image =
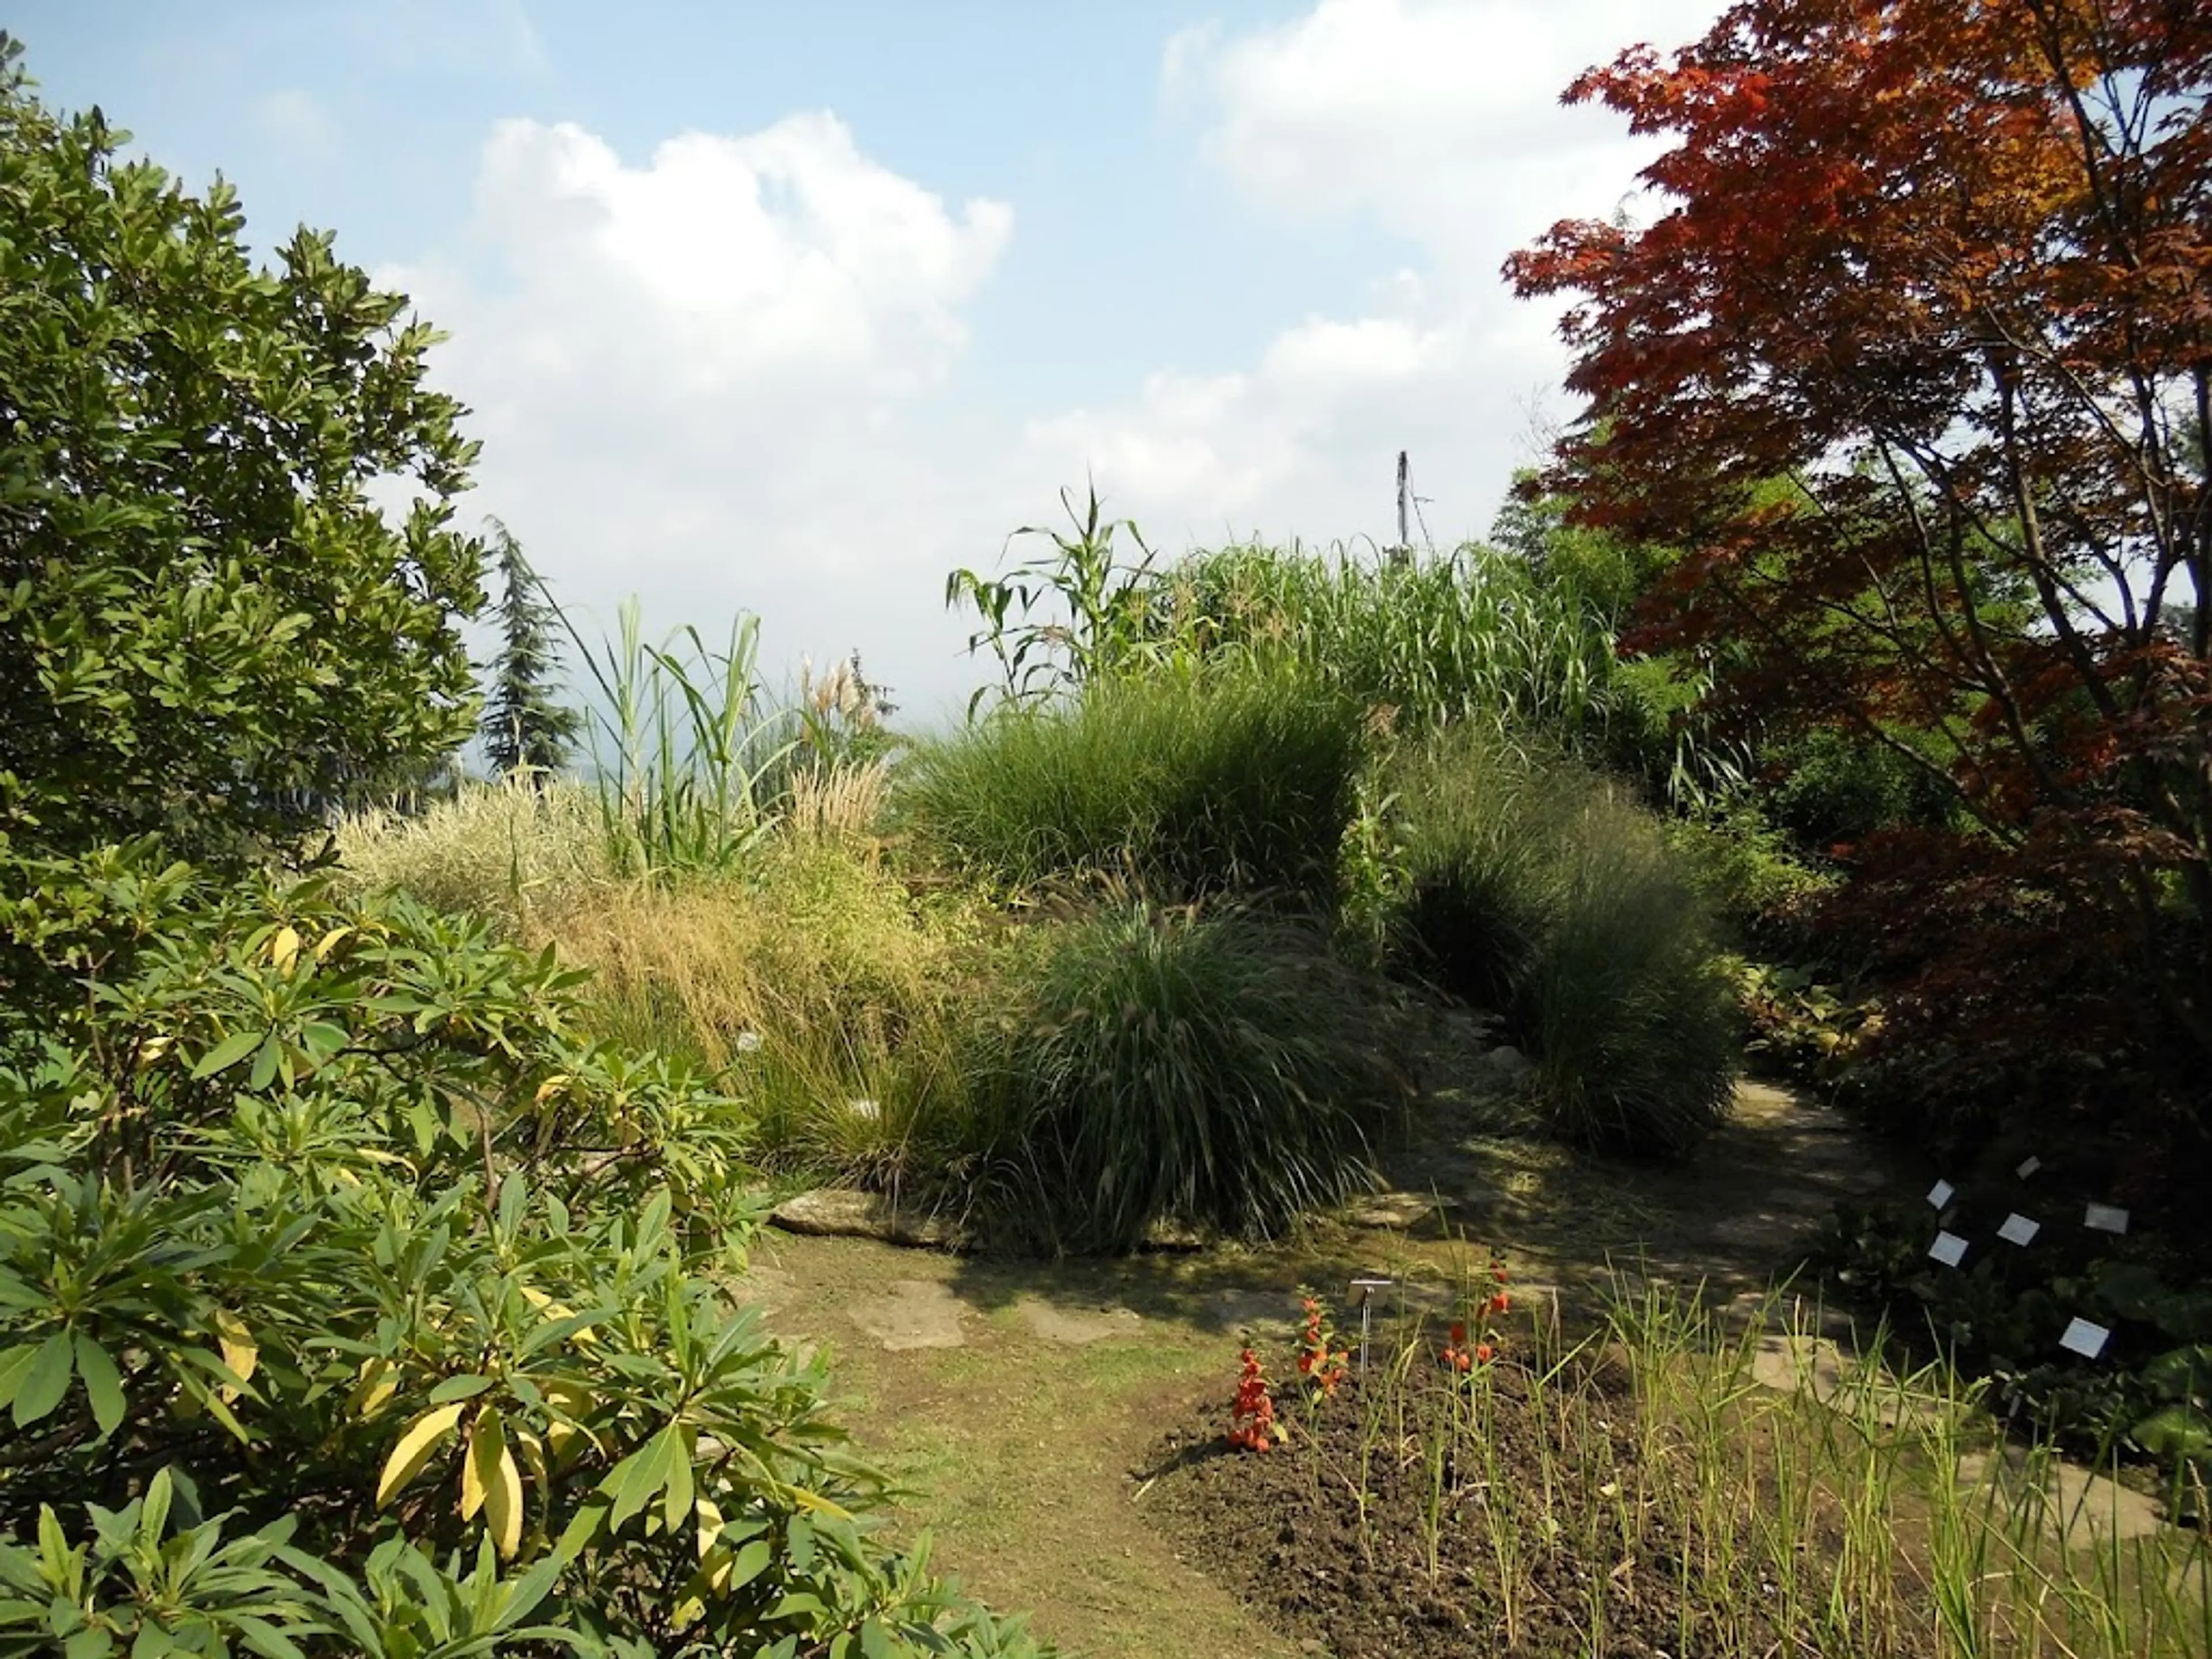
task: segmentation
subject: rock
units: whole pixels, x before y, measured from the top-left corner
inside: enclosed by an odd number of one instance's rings
[[[1148,1224],[1140,1242],[1141,1248],[1146,1250],[1163,1252],[1195,1252],[1204,1249],[1210,1242],[1208,1235],[1200,1230],[1163,1218],[1156,1219]]]
[[[2047,1534],[2069,1549],[2088,1548],[2106,1541],[2130,1540],[2154,1535],[2164,1524],[2160,1504],[2153,1498],[2069,1462],[2051,1461],[2036,1517]],[[2012,1444],[1995,1456],[1976,1453],[1960,1457],[1957,1476],[1961,1488],[1976,1494],[1992,1483],[1998,1488],[2001,1502],[2016,1504],[2029,1495],[2030,1460],[2025,1449]]]
[[[1434,1196],[1407,1191],[1386,1191],[1358,1199],[1341,1212],[1345,1222],[1354,1227],[1398,1231],[1407,1231],[1437,1214],[1440,1207]]]
[[[937,1281],[902,1280],[890,1283],[883,1297],[853,1304],[848,1312],[855,1324],[889,1352],[961,1347],[965,1343],[960,1319],[967,1306],[945,1285]]]
[[[1818,1337],[1770,1334],[1761,1338],[1751,1361],[1753,1380],[1769,1389],[1785,1393],[1804,1389],[1820,1403],[1832,1404],[1844,1389],[1844,1363],[1838,1346],[1832,1340]]]
[[[866,1237],[896,1245],[957,1250],[966,1249],[972,1241],[966,1231],[940,1217],[902,1208],[879,1194],[836,1188],[817,1188],[787,1200],[770,1212],[769,1222],[788,1231],[811,1236]]]
[[[1047,1341],[1070,1345],[1085,1345],[1106,1339],[1134,1335],[1141,1328],[1144,1321],[1133,1310],[1118,1305],[1091,1309],[1066,1309],[1039,1297],[1024,1296],[1017,1301],[1015,1308],[1033,1334]]]
[[[1486,1052],[1476,1064],[1469,1083],[1478,1094],[1496,1097],[1516,1097],[1527,1092],[1534,1077],[1534,1062],[1510,1043],[1502,1044]]]

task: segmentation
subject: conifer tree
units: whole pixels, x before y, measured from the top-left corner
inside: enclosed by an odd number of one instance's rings
[[[493,556],[502,592],[497,611],[502,631],[502,641],[482,727],[493,769],[502,777],[525,768],[536,778],[558,771],[568,757],[581,724],[579,712],[556,701],[559,672],[558,652],[553,637],[554,610],[519,543],[502,523],[491,519]]]

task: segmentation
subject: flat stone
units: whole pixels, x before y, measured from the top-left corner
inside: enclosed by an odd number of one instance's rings
[[[1817,1224],[1826,1205],[1821,1194],[1808,1189],[1784,1188],[1772,1193],[1765,1205],[1734,1216],[1711,1227],[1710,1237],[1718,1243],[1742,1249],[1779,1250],[1795,1243]]]
[[[2089,1548],[2104,1542],[2149,1537],[2166,1525],[2158,1500],[2075,1464],[2061,1460],[2047,1460],[2038,1518],[2048,1535],[2070,1549]],[[2017,1501],[2028,1492],[2031,1462],[2025,1449],[2009,1445],[1996,1455],[1975,1453],[1960,1457],[1957,1476],[1961,1487],[1977,1492],[1994,1482],[2008,1500]]]
[[[1035,1297],[1024,1296],[1018,1300],[1015,1308],[1033,1334],[1049,1342],[1079,1346],[1112,1338],[1132,1336],[1140,1329],[1144,1322],[1137,1313],[1125,1307],[1109,1306],[1093,1309],[1069,1309]]]
[[[1771,1334],[1762,1336],[1752,1359],[1753,1380],[1771,1389],[1788,1393],[1803,1389],[1821,1404],[1832,1404],[1844,1389],[1844,1361],[1837,1342],[1824,1337]]]
[[[810,1236],[865,1237],[895,1245],[957,1250],[967,1248],[971,1241],[966,1231],[940,1217],[900,1207],[879,1194],[839,1188],[819,1188],[794,1196],[770,1212],[769,1221],[787,1231]]]
[[[848,1311],[855,1325],[890,1352],[961,1347],[966,1341],[960,1320],[967,1307],[948,1286],[938,1281],[898,1280],[887,1285],[884,1296],[853,1304]]]
[[[1357,1228],[1385,1231],[1404,1231],[1422,1223],[1438,1212],[1439,1206],[1433,1196],[1407,1191],[1388,1191],[1361,1198],[1340,1212],[1346,1223]]]

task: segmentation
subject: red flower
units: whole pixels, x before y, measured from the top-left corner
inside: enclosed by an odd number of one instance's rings
[[[1262,1453],[1271,1448],[1277,1433],[1271,1395],[1256,1355],[1249,1346],[1242,1352],[1240,1376],[1231,1413],[1231,1423],[1227,1437],[1230,1445]]]

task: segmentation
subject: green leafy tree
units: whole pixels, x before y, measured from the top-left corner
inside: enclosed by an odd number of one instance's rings
[[[269,270],[249,259],[237,194],[220,179],[198,197],[150,163],[119,159],[125,139],[97,110],[63,118],[30,94],[16,43],[0,34],[0,840],[22,853],[70,852],[151,831],[189,856],[237,855],[255,840],[295,834],[333,805],[419,776],[475,726],[471,672],[457,623],[481,609],[482,545],[448,527],[475,449],[455,428],[463,406],[422,384],[433,331],[335,255],[331,234],[300,229]],[[396,526],[368,498],[374,480],[400,481],[419,498]]]
[[[503,777],[522,769],[540,776],[559,771],[571,754],[582,722],[580,713],[553,700],[559,671],[558,647],[553,634],[558,616],[520,545],[503,523],[493,520],[493,550],[501,596],[497,608],[503,642],[482,726],[493,768]]]

